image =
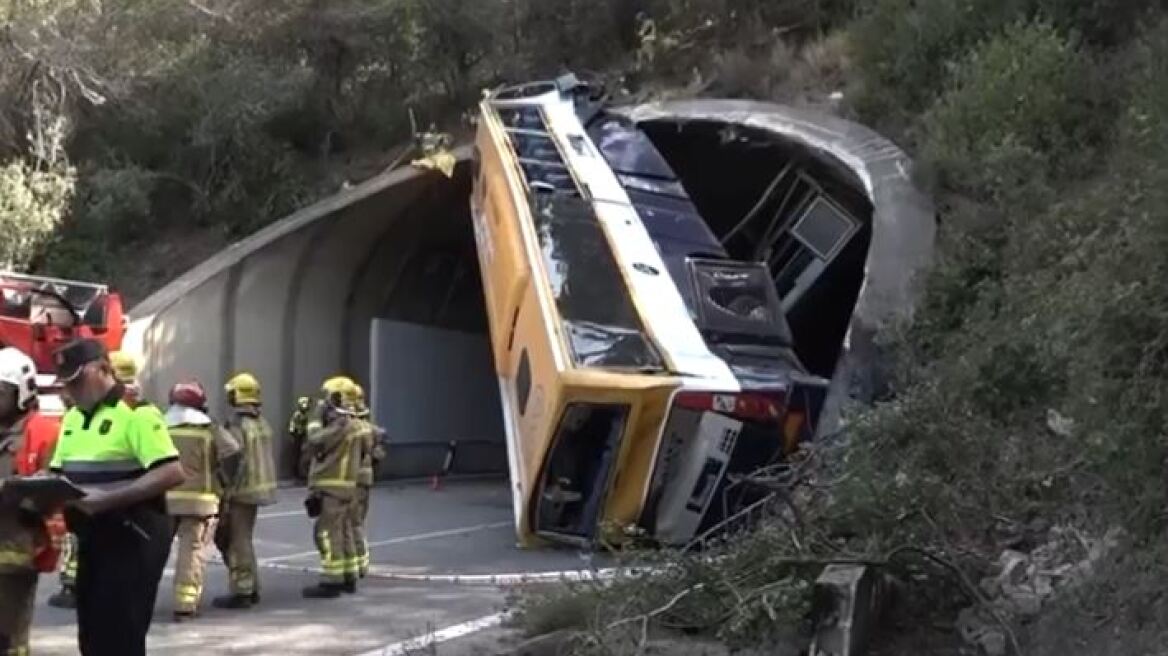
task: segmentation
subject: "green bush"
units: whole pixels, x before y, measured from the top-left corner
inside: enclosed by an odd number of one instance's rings
[[[99,169],[81,177],[79,186],[77,203],[74,210],[78,221],[87,225],[87,229],[93,234],[102,236],[113,243],[127,241],[149,233],[154,226],[151,204],[151,196],[155,183],[155,178],[151,173],[135,166],[111,169]]]
[[[0,232],[5,236],[0,242],[0,267],[24,269],[29,264],[60,224],[70,202],[75,182],[75,175],[72,169],[55,171],[33,166],[23,161],[12,161],[0,167]]]
[[[1058,182],[1053,178],[1078,175],[1097,157],[1097,147],[1111,122],[1106,82],[1100,78],[1091,59],[1072,41],[1044,23],[1015,23],[976,49],[957,69],[946,92],[923,117],[923,157],[935,167],[943,185],[986,200],[1011,201],[1036,190],[1031,183],[1046,184]]]
[[[881,126],[894,125],[905,128],[911,118],[929,106],[945,86],[952,69],[976,44],[1016,18],[1023,10],[1026,0],[875,0],[851,30],[855,51],[855,60],[861,83],[859,95],[853,102],[864,121]]]

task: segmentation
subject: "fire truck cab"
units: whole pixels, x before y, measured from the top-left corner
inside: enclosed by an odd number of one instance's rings
[[[58,348],[76,338],[92,338],[101,340],[109,351],[120,350],[126,327],[126,320],[120,295],[105,285],[4,272],[0,272],[0,346],[12,346],[25,352],[34,360],[38,373],[47,376],[53,373],[52,353]]]

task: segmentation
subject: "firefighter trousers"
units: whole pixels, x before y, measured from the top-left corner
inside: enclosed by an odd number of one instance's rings
[[[353,527],[354,512],[353,511],[354,501],[326,494],[321,494],[321,510],[314,527],[314,536],[321,560],[322,572],[321,583],[326,586],[340,586],[347,580],[356,580],[358,573],[358,560]]]
[[[173,519],[160,509],[140,508],[122,513],[111,513],[90,518],[77,533],[78,551],[78,567],[76,587],[79,650],[82,656],[146,656],[146,636],[151,624],[160,581],[169,555],[174,534]]]
[[[71,533],[67,533],[64,539],[59,576],[59,580],[62,588],[71,590],[76,586],[77,568],[77,541],[76,536]]]
[[[359,576],[363,577],[368,573],[370,558],[366,532],[365,528],[369,510],[370,488],[358,485],[356,491],[356,496],[352,504],[352,524],[353,538]]]
[[[32,569],[25,571],[13,571],[0,574],[0,656],[29,656],[29,635],[33,614],[38,574]]]
[[[229,530],[228,564],[230,572],[230,588],[233,596],[251,596],[259,593],[258,566],[254,548],[254,533],[258,511],[258,506],[233,502],[228,502],[227,507]]]
[[[174,599],[174,613],[192,614],[197,613],[202,596],[205,568],[205,550],[210,542],[214,528],[214,518],[207,516],[181,516],[177,518],[178,551],[175,564]]]

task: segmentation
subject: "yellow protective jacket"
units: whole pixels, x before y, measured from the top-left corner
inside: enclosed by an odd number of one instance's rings
[[[377,465],[386,457],[386,450],[383,440],[386,431],[362,419],[364,423],[368,424],[370,429],[365,435],[363,449],[363,457],[357,480],[358,486],[371,487],[375,480],[375,472]]]
[[[18,505],[0,499],[0,574],[33,571],[37,542],[44,539],[43,528],[29,521],[28,515],[23,515]],[[26,435],[23,420],[0,435],[0,481],[17,476],[16,456]]]
[[[303,439],[307,435],[311,409],[306,410],[302,410],[298,407],[290,417],[288,425],[288,434],[298,441]]]
[[[324,425],[313,423],[308,436],[308,443],[314,455],[309,477],[309,489],[343,499],[354,499],[362,464],[368,459],[373,430],[367,422],[351,417],[342,417]]]
[[[169,514],[177,516],[211,516],[218,512],[220,497],[223,493],[221,464],[240,452],[240,446],[232,435],[218,426],[205,414],[197,410],[180,406],[172,406],[165,415],[171,437],[180,454],[180,461],[187,476],[186,482],[166,494],[167,509]]]
[[[235,416],[227,423],[227,429],[240,445],[242,460],[239,473],[234,484],[226,493],[227,500],[233,503],[262,506],[270,505],[276,502],[276,473],[273,442],[273,430],[259,412],[258,408],[248,407],[236,408]]]

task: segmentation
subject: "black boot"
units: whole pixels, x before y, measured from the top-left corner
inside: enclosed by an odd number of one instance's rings
[[[343,586],[326,584],[319,584],[302,589],[302,597],[310,599],[333,599],[341,596]]]
[[[215,608],[231,610],[244,610],[252,607],[254,595],[230,595],[218,597],[212,600],[212,604]]]
[[[74,591],[72,587],[63,587],[61,590],[51,596],[47,602],[49,606],[62,609],[75,609],[77,605]]]
[[[176,623],[182,623],[196,619],[197,613],[193,611],[175,611],[173,614],[173,621]]]
[[[258,605],[260,602],[260,596],[258,592],[253,592],[250,596],[251,603],[254,605]]]
[[[351,576],[347,576],[341,589],[344,593],[351,594],[355,594],[357,591],[357,579]]]

